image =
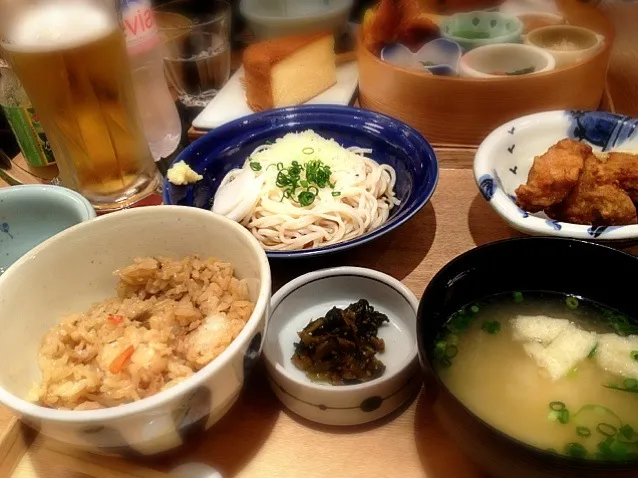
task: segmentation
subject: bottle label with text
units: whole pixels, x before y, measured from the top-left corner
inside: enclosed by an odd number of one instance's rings
[[[137,53],[149,50],[157,45],[159,38],[157,27],[153,14],[150,1],[140,0],[122,0],[121,4],[122,12],[122,23],[126,39],[128,50],[133,53]]]
[[[29,164],[34,167],[41,167],[54,164],[55,160],[50,146],[45,134],[40,124],[36,113],[32,108],[14,107],[2,106],[6,118],[16,138],[23,155]]]

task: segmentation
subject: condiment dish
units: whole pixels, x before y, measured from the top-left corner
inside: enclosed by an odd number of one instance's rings
[[[441,21],[440,28],[442,36],[459,44],[463,49],[468,50],[484,45],[503,43],[515,43],[520,41],[523,28],[522,22],[516,17],[497,12],[476,11],[467,13],[458,13],[446,18]]]
[[[314,422],[330,425],[354,425],[374,421],[396,410],[415,393],[419,386],[414,375],[417,368],[415,327],[417,300],[413,293],[397,280],[374,270],[351,267],[339,267],[313,272],[302,276],[288,283],[273,296],[271,317],[264,347],[264,355],[271,388],[282,403],[295,414]],[[367,382],[351,385],[332,385],[326,382],[313,382],[305,373],[294,365],[291,359],[295,351],[295,343],[299,341],[298,333],[312,320],[322,317],[333,307],[343,308],[365,298],[375,310],[387,315],[390,322],[379,327],[379,337],[385,341],[385,351],[376,355],[387,367],[382,375]]]
[[[487,297],[514,291],[543,291],[587,299],[615,309],[637,325],[638,309],[634,296],[634,283],[617,271],[624,271],[631,277],[638,269],[638,259],[609,247],[588,242],[561,238],[541,237],[511,239],[488,244],[473,249],[452,260],[436,274],[427,287],[420,302],[417,326],[419,357],[424,379],[424,395],[439,421],[450,436],[489,476],[496,478],[632,478],[636,476],[637,459],[625,461],[603,461],[590,454],[587,459],[564,455],[562,447],[558,452],[529,445],[509,435],[484,421],[450,390],[435,359],[435,349],[445,325],[453,314],[471,303],[484,302]],[[565,437],[565,446],[571,441],[590,445],[574,433],[573,438],[568,434],[558,436]],[[547,420],[547,412],[542,407],[538,414],[539,420]],[[515,419],[510,430],[522,427],[525,420],[521,419],[520,426]],[[521,414],[532,410],[528,404],[521,404]],[[592,264],[601,265],[600,273],[592,273]],[[507,393],[499,398],[504,403],[512,399]],[[524,384],[527,376],[522,373],[519,384]],[[598,441],[598,433],[595,429],[591,439]],[[498,401],[487,406],[500,408]],[[571,400],[578,403],[578,399],[572,395]]]
[[[96,217],[96,213],[88,201],[77,192],[62,187],[47,185],[24,185],[0,189],[0,275],[12,264],[31,249],[47,239],[64,230],[82,222],[90,220]]]
[[[531,31],[524,37],[524,43],[544,49],[550,53],[556,60],[556,67],[560,68],[580,62],[594,55],[601,49],[604,42],[604,36],[600,35],[589,29],[572,25],[553,25],[538,28]]]
[[[620,151],[638,153],[638,120],[610,113],[591,111],[551,111],[521,117],[504,124],[489,134],[478,148],[474,162],[474,176],[482,195],[499,215],[512,227],[522,232],[532,235],[557,236],[603,241],[632,241],[638,239],[638,225],[616,226],[592,226],[567,223],[550,219],[543,212],[531,214],[520,209],[516,203],[515,190],[526,181],[535,156],[545,153],[550,146],[565,138],[586,142],[597,152]]]
[[[493,44],[475,48],[462,57],[460,63],[460,75],[475,78],[485,78],[510,77],[543,73],[553,70],[555,66],[555,61],[552,55],[541,49],[527,45],[517,44]]]
[[[209,428],[227,412],[237,399],[248,374],[260,355],[270,303],[271,279],[268,261],[259,243],[240,225],[221,216],[197,209],[164,206],[126,210],[75,226],[42,243],[20,259],[0,277],[0,319],[3,332],[0,336],[0,347],[9,366],[0,369],[0,403],[22,418],[24,422],[46,435],[66,444],[96,453],[144,457],[179,447],[191,436]],[[36,405],[26,399],[32,385],[41,380],[38,358],[39,346],[46,333],[66,315],[87,310],[94,303],[116,295],[114,271],[130,264],[138,257],[161,256],[179,259],[192,254],[205,258],[213,257],[233,264],[236,278],[247,280],[249,297],[255,304],[254,311],[240,333],[221,354],[194,374],[171,387],[147,398],[110,408],[87,410],[59,410]]]
[[[448,76],[458,76],[459,68],[459,64],[462,54],[462,50],[459,44],[446,38],[438,38],[422,46],[419,50],[414,53],[405,46],[401,44],[389,45],[383,48],[380,55],[382,60],[404,68],[410,68],[431,73],[435,75]]]

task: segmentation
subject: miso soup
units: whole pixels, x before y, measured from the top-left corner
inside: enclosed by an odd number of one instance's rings
[[[491,297],[474,304],[469,304],[451,317],[437,341],[434,350],[435,366],[442,381],[463,404],[484,421],[508,435],[535,447],[579,458],[619,461],[638,460],[638,325],[618,312],[578,298],[546,293],[514,292]]]

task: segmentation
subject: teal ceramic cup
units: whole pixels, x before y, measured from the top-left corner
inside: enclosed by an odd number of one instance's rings
[[[477,11],[466,13],[458,13],[444,19],[441,23],[440,28],[442,36],[456,42],[466,51],[470,50],[479,46],[501,43],[520,43],[522,38],[523,24],[517,17],[496,12]]]
[[[0,189],[0,275],[18,259],[40,243],[68,228],[96,217],[96,213],[88,201],[81,195],[73,191],[62,187],[45,185],[26,185],[4,188]]]

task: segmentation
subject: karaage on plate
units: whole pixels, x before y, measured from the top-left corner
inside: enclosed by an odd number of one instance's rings
[[[604,162],[600,172],[599,182],[603,184],[616,184],[629,195],[634,202],[638,204],[638,155],[626,153],[610,153]]]
[[[569,194],[564,201],[547,209],[546,213],[552,218],[564,222],[579,224],[599,226],[607,225],[608,226],[633,224],[637,223],[636,208],[628,194],[612,181],[607,181],[608,177],[605,172],[605,164],[592,154],[585,159],[584,168],[578,183]]]
[[[541,156],[536,157],[528,176],[527,184],[521,185],[516,191],[518,204],[523,209],[531,213],[543,211],[552,219],[575,224],[606,226],[636,224],[638,220],[635,202],[638,202],[638,155],[626,153],[612,153],[596,156],[589,145],[568,139],[560,141]]]
[[[527,183],[520,186],[516,189],[517,202],[521,208],[531,213],[538,212],[563,201],[577,184],[583,170],[585,159],[594,155],[590,146],[570,139],[563,139],[553,146],[545,153],[536,157],[529,173]]]

